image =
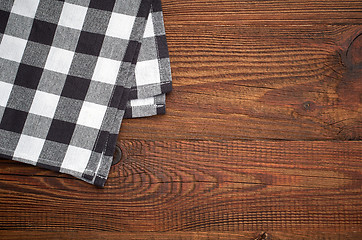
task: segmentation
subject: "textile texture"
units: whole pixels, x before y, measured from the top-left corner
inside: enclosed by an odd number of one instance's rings
[[[104,186],[111,164],[117,138],[123,118],[145,117],[165,113],[165,94],[171,91],[171,72],[160,0],[1,0],[0,5],[0,157],[6,158],[69,174],[98,186]]]

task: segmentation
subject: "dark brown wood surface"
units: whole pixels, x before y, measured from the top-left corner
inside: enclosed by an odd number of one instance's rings
[[[362,5],[362,1],[307,1],[301,0],[279,1],[203,0],[164,0],[163,3],[174,85],[173,92],[167,97],[167,115],[148,118],[124,120],[118,142],[124,153],[120,163],[112,167],[109,179],[104,189],[97,188],[72,177],[8,160],[0,160],[0,239],[271,239],[362,239]]]

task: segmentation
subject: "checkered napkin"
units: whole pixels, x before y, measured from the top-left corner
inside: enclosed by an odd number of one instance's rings
[[[0,156],[22,162],[69,174],[96,185],[103,186],[107,178],[122,119],[163,114],[165,110],[165,93],[171,91],[171,72],[160,0],[0,0]]]

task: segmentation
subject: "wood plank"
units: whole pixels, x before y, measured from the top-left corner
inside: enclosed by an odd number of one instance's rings
[[[289,0],[285,1],[275,0],[248,1],[236,0],[211,0],[207,1],[201,0],[185,0],[181,1],[173,0],[163,0],[163,5],[165,12],[168,21],[177,23],[181,22],[194,23],[201,25],[207,23],[225,24],[233,23],[238,24],[242,23],[247,24],[298,24],[349,24],[362,23],[361,10],[362,12],[362,2],[358,0],[339,1],[341,0]]]
[[[36,240],[51,240],[55,239],[80,240],[96,239],[111,240],[127,240],[131,239],[144,240],[176,240],[219,240],[223,239],[228,240],[238,240],[242,239],[255,240],[291,240],[289,239],[297,240],[301,239],[308,240],[318,240],[322,239],[337,240],[355,240],[361,238],[362,234],[357,232],[345,233],[325,233],[317,231],[313,232],[290,232],[292,233],[278,232],[263,233],[251,232],[225,233],[213,232],[169,232],[165,233],[153,232],[131,233],[118,232],[84,231],[54,233],[56,232],[26,231],[0,231],[0,236],[8,240],[13,240],[25,237]]]
[[[362,142],[284,141],[137,141],[120,141],[124,154],[121,163],[113,167],[107,185],[103,190],[67,176],[10,161],[0,161],[0,229],[51,231],[164,231],[222,232],[236,233],[242,231],[262,231],[297,232],[302,230],[306,232],[344,233],[361,232],[362,210],[361,179],[362,165]]]
[[[247,25],[240,21],[239,24],[229,24],[214,23],[210,25],[172,22],[172,15],[171,22],[166,25],[169,43],[174,84],[173,92],[167,97],[167,115],[149,118],[124,120],[119,139],[206,139],[210,140],[225,139],[272,139],[295,140],[360,140],[362,136],[362,50],[362,26],[320,25]],[[169,11],[175,11],[171,5]]]
[[[362,2],[358,0],[288,0],[284,1],[272,0],[251,1],[233,0],[163,0],[166,28],[171,58],[174,90],[167,99],[167,115],[149,118],[125,120],[118,139],[124,154],[121,163],[112,168],[109,181],[104,189],[99,189],[70,176],[11,161],[0,160],[0,239],[247,239],[362,239],[362,141],[362,128],[362,50]],[[344,142],[329,140],[352,140]]]

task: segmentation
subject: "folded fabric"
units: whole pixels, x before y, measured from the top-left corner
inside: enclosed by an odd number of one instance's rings
[[[145,117],[165,113],[165,94],[171,91],[171,72],[160,0],[65,0],[61,1],[49,0],[1,0],[0,8],[0,157],[6,158],[69,174],[98,186],[104,186],[112,162],[112,158],[121,124],[123,118]]]

